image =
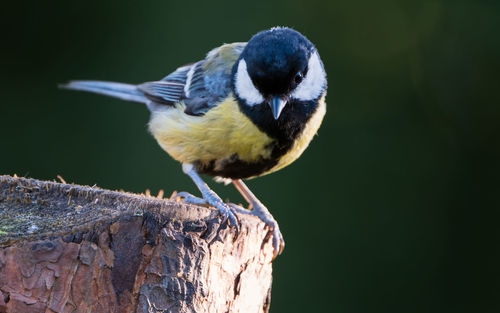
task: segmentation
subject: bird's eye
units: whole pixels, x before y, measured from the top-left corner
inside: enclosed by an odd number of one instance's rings
[[[298,72],[295,76],[294,80],[297,85],[301,83],[304,77],[303,76],[302,72]]]

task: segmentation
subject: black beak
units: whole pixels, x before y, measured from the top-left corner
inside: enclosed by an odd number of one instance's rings
[[[274,118],[276,121],[278,119],[282,111],[287,103],[287,100],[282,98],[278,96],[273,96],[271,101],[269,104],[271,108]]]

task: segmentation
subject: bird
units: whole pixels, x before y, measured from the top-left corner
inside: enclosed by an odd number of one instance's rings
[[[287,27],[274,27],[258,32],[247,41],[224,44],[209,51],[204,59],[178,68],[160,80],[136,84],[86,80],[76,80],[63,84],[62,88],[91,92],[145,104],[150,112],[149,130],[160,146],[174,159],[181,163],[183,172],[190,177],[201,193],[201,198],[186,192],[179,192],[177,196],[190,203],[215,207],[224,220],[239,230],[237,214],[255,215],[267,224],[272,235],[273,259],[284,250],[284,240],[277,223],[267,208],[250,190],[243,181],[274,172],[290,164],[302,154],[318,131],[326,112],[327,75],[316,46],[298,31]],[[225,203],[203,180],[199,174],[214,176],[217,182],[232,183],[250,205],[248,209],[232,203]]]

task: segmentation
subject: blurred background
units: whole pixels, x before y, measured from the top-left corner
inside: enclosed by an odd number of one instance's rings
[[[237,1],[84,1],[22,1],[5,3],[0,14],[2,27],[0,58],[0,174],[16,174],[41,179],[54,179],[59,174],[69,182],[137,192],[165,190],[166,195],[175,190],[198,192],[177,163],[167,156],[147,132],[148,112],[143,106],[97,95],[59,90],[56,84],[73,79],[95,79],[136,83],[160,79],[180,65],[201,59],[212,48],[224,43],[248,40],[255,32],[277,25],[291,26],[306,35],[318,48],[329,76],[328,113],[318,136],[299,160],[280,172],[248,182],[251,187],[279,221],[287,247],[275,263],[271,312],[500,312],[500,1],[388,0],[372,1],[324,0]],[[242,200],[233,189],[208,181],[223,198],[237,202]]]

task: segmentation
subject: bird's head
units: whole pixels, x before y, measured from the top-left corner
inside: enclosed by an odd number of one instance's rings
[[[320,56],[312,43],[300,33],[292,29],[279,27],[261,32],[252,37],[245,47],[234,67],[233,72],[234,91],[236,95],[244,105],[251,107],[265,105],[272,111],[273,118],[277,120],[286,108],[287,103],[294,100],[303,101],[317,100],[324,92],[326,88],[326,74]]]

